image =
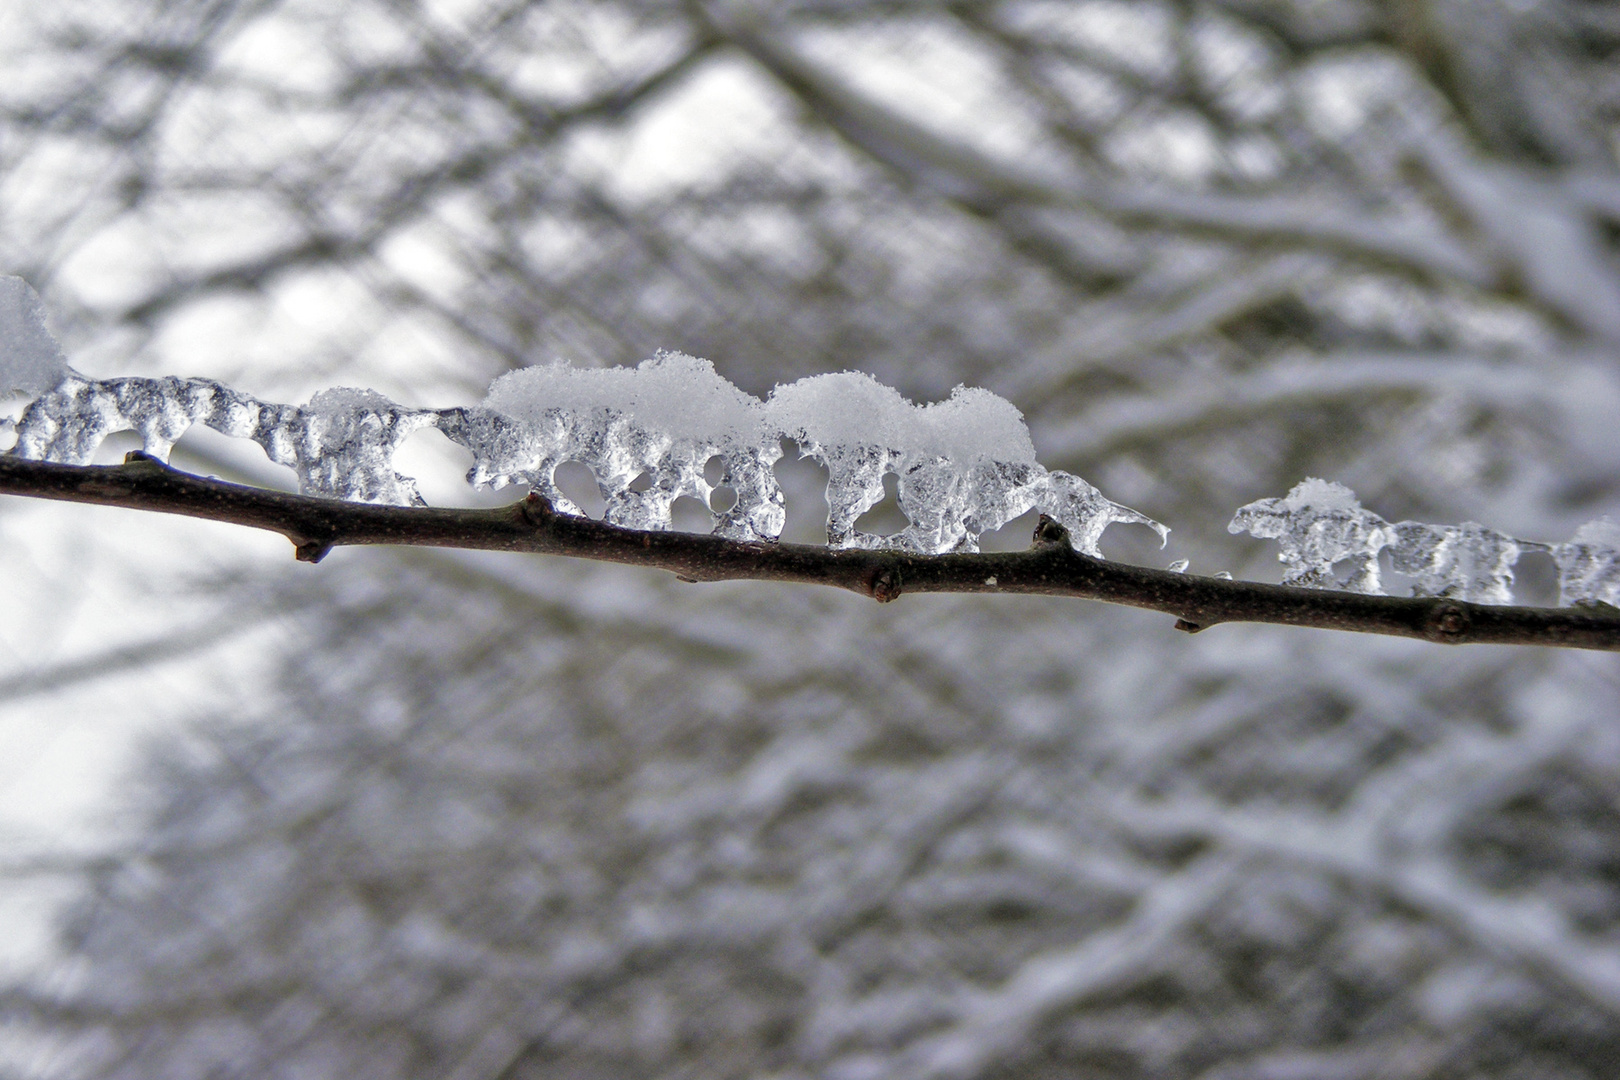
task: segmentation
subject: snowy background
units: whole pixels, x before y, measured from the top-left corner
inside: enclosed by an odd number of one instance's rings
[[[706,586],[582,563],[424,551],[338,551],[317,567],[293,563],[284,540],[203,523],[12,499],[0,503],[0,841],[4,1066],[20,1076],[581,1077],[1605,1077],[1620,1049],[1620,668],[1611,656],[1422,644],[1249,626],[1178,635],[1165,617],[1071,601],[908,596],[886,607],[834,592],[756,584]],[[0,263],[39,288],[74,366],[91,375],[203,375],[278,402],[334,386],[370,386],[411,407],[475,404],[494,376],[561,357],[586,367],[639,362],[661,347],[704,357],[751,395],[817,373],[859,368],[921,402],[978,384],[1022,408],[1040,460],[1177,529],[1163,553],[1147,529],[1109,530],[1108,557],[1276,581],[1274,547],[1224,530],[1234,508],[1314,476],[1348,484],[1383,519],[1480,523],[1529,540],[1558,541],[1620,502],[1620,17],[1611,3],[1459,0],[471,3],[20,0],[0,7]],[[474,503],[460,450],[424,429],[399,458],[431,504]],[[290,487],[254,446],[194,432],[175,451],[180,467]],[[821,470],[785,459],[789,539],[819,539]],[[1552,560],[1521,560],[1520,596],[1556,600]],[[904,522],[880,506],[863,526],[889,533]],[[1024,544],[1027,518],[985,544]]]

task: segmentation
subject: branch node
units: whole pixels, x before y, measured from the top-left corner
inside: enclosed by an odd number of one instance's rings
[[[333,544],[328,541],[311,541],[295,544],[295,559],[313,564],[318,563],[332,550]]]
[[[1190,634],[1195,634],[1205,629],[1205,625],[1190,621],[1184,618],[1178,618],[1174,626],[1175,629]]]
[[[1032,539],[1034,545],[1067,545],[1071,542],[1068,530],[1056,520],[1042,513],[1039,517]]]
[[[1437,606],[1428,619],[1429,636],[1433,640],[1446,643],[1455,643],[1463,639],[1470,627],[1471,620],[1465,608],[1451,604]]]
[[[902,591],[902,580],[898,569],[890,567],[881,569],[874,574],[869,583],[870,595],[880,603],[892,602],[900,596]]]
[[[547,525],[555,515],[555,511],[549,500],[541,494],[531,491],[520,503],[520,512],[525,520],[531,525],[538,528]]]

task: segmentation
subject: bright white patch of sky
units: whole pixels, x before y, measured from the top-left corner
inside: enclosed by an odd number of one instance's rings
[[[1026,161],[1046,156],[1047,133],[1030,109],[1025,109],[1025,93],[1006,76],[989,53],[970,44],[963,32],[954,32],[938,20],[918,21],[897,20],[891,23],[864,23],[850,30],[826,30],[803,34],[796,43],[816,63],[844,76],[863,94],[886,103],[939,133],[995,155]]]

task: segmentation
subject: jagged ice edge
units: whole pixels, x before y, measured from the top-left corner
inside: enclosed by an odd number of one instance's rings
[[[411,433],[432,426],[473,453],[469,482],[484,489],[524,483],[564,513],[584,515],[554,482],[558,465],[577,460],[591,468],[605,502],[605,521],[634,529],[669,530],[674,500],[687,495],[709,508],[717,487],[730,487],[736,501],[724,511],[710,511],[716,535],[743,540],[775,540],[785,524],[784,498],[772,469],[785,436],[828,469],[829,545],[934,553],[978,551],[978,537],[1035,508],[1066,526],[1075,549],[1098,558],[1101,533],[1113,522],[1144,524],[1166,539],[1166,526],[1107,499],[1081,478],[1041,467],[1019,410],[989,391],[959,387],[946,402],[916,406],[867,375],[852,372],[815,376],[779,387],[763,402],[722,378],[707,360],[664,352],[634,368],[581,369],[561,364],[515,371],[495,380],[482,406],[433,410],[404,407],[373,391],[345,387],[323,391],[301,406],[265,402],[209,378],[89,378],[71,369],[44,324],[44,306],[21,278],[0,278],[0,392],[34,395],[16,422],[15,456],[76,465],[90,464],[106,435],[129,429],[140,434],[145,452],[165,461],[176,441],[195,423],[260,444],[272,462],[292,468],[305,495],[387,504],[426,505],[412,480],[394,470],[394,455]],[[895,474],[907,527],[891,537],[862,533],[854,522],[884,498],[884,476]],[[716,457],[723,467],[717,484],[705,479],[705,466]]]
[[[1261,499],[1239,508],[1227,529],[1278,541],[1284,585],[1345,590],[1382,596],[1379,554],[1389,548],[1393,570],[1415,578],[1412,595],[1447,597],[1478,603],[1503,605],[1512,603],[1513,568],[1523,551],[1549,552],[1558,567],[1562,605],[1603,604],[1620,608],[1620,528],[1605,517],[1583,525],[1568,543],[1548,544],[1517,539],[1474,522],[1453,526],[1407,521],[1391,523],[1362,507],[1353,491],[1341,484],[1308,477],[1282,498]],[[1348,563],[1344,577],[1335,568]]]

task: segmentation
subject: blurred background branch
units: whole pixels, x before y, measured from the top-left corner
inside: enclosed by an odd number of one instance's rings
[[[6,855],[18,892],[49,877],[50,932],[4,996],[9,1066],[23,1076],[635,1076],[1600,1077],[1620,1054],[1620,756],[1612,659],[1550,650],[1435,650],[1418,643],[1239,626],[1193,637],[1163,633],[1163,618],[1035,598],[913,597],[899,606],[777,584],[684,589],[641,571],[428,551],[358,553],[301,578],[232,532],[208,533],[206,586],[127,555],[152,543],[141,518],[87,537],[80,516],[7,500],[5,686],[47,688],[6,706],[8,731],[89,730],[88,747],[146,715],[86,844],[20,832]],[[661,346],[705,357],[751,394],[815,372],[857,367],[923,401],[966,381],[1008,395],[1028,416],[1041,457],[1162,521],[1215,521],[1310,474],[1344,482],[1388,520],[1477,521],[1514,535],[1554,538],[1620,506],[1620,20],[1603,0],[796,0],[768,4],[590,0],[63,0],[0,12],[0,268],[38,286],[78,367],[93,374],[199,374],[286,402],[335,384],[372,386],[409,405],[474,399],[496,373],[561,356],[588,366],[640,361]],[[1121,532],[1105,553],[1263,579],[1276,571],[1260,544],[1184,529],[1162,557]],[[455,448],[424,432],[414,466],[430,503],[466,505]],[[790,540],[816,542],[818,470],[786,460]],[[274,488],[276,470],[215,444],[180,444],[176,460]],[[14,807],[73,781],[21,772],[8,781]],[[1525,557],[1519,587],[1553,604],[1551,561]]]

